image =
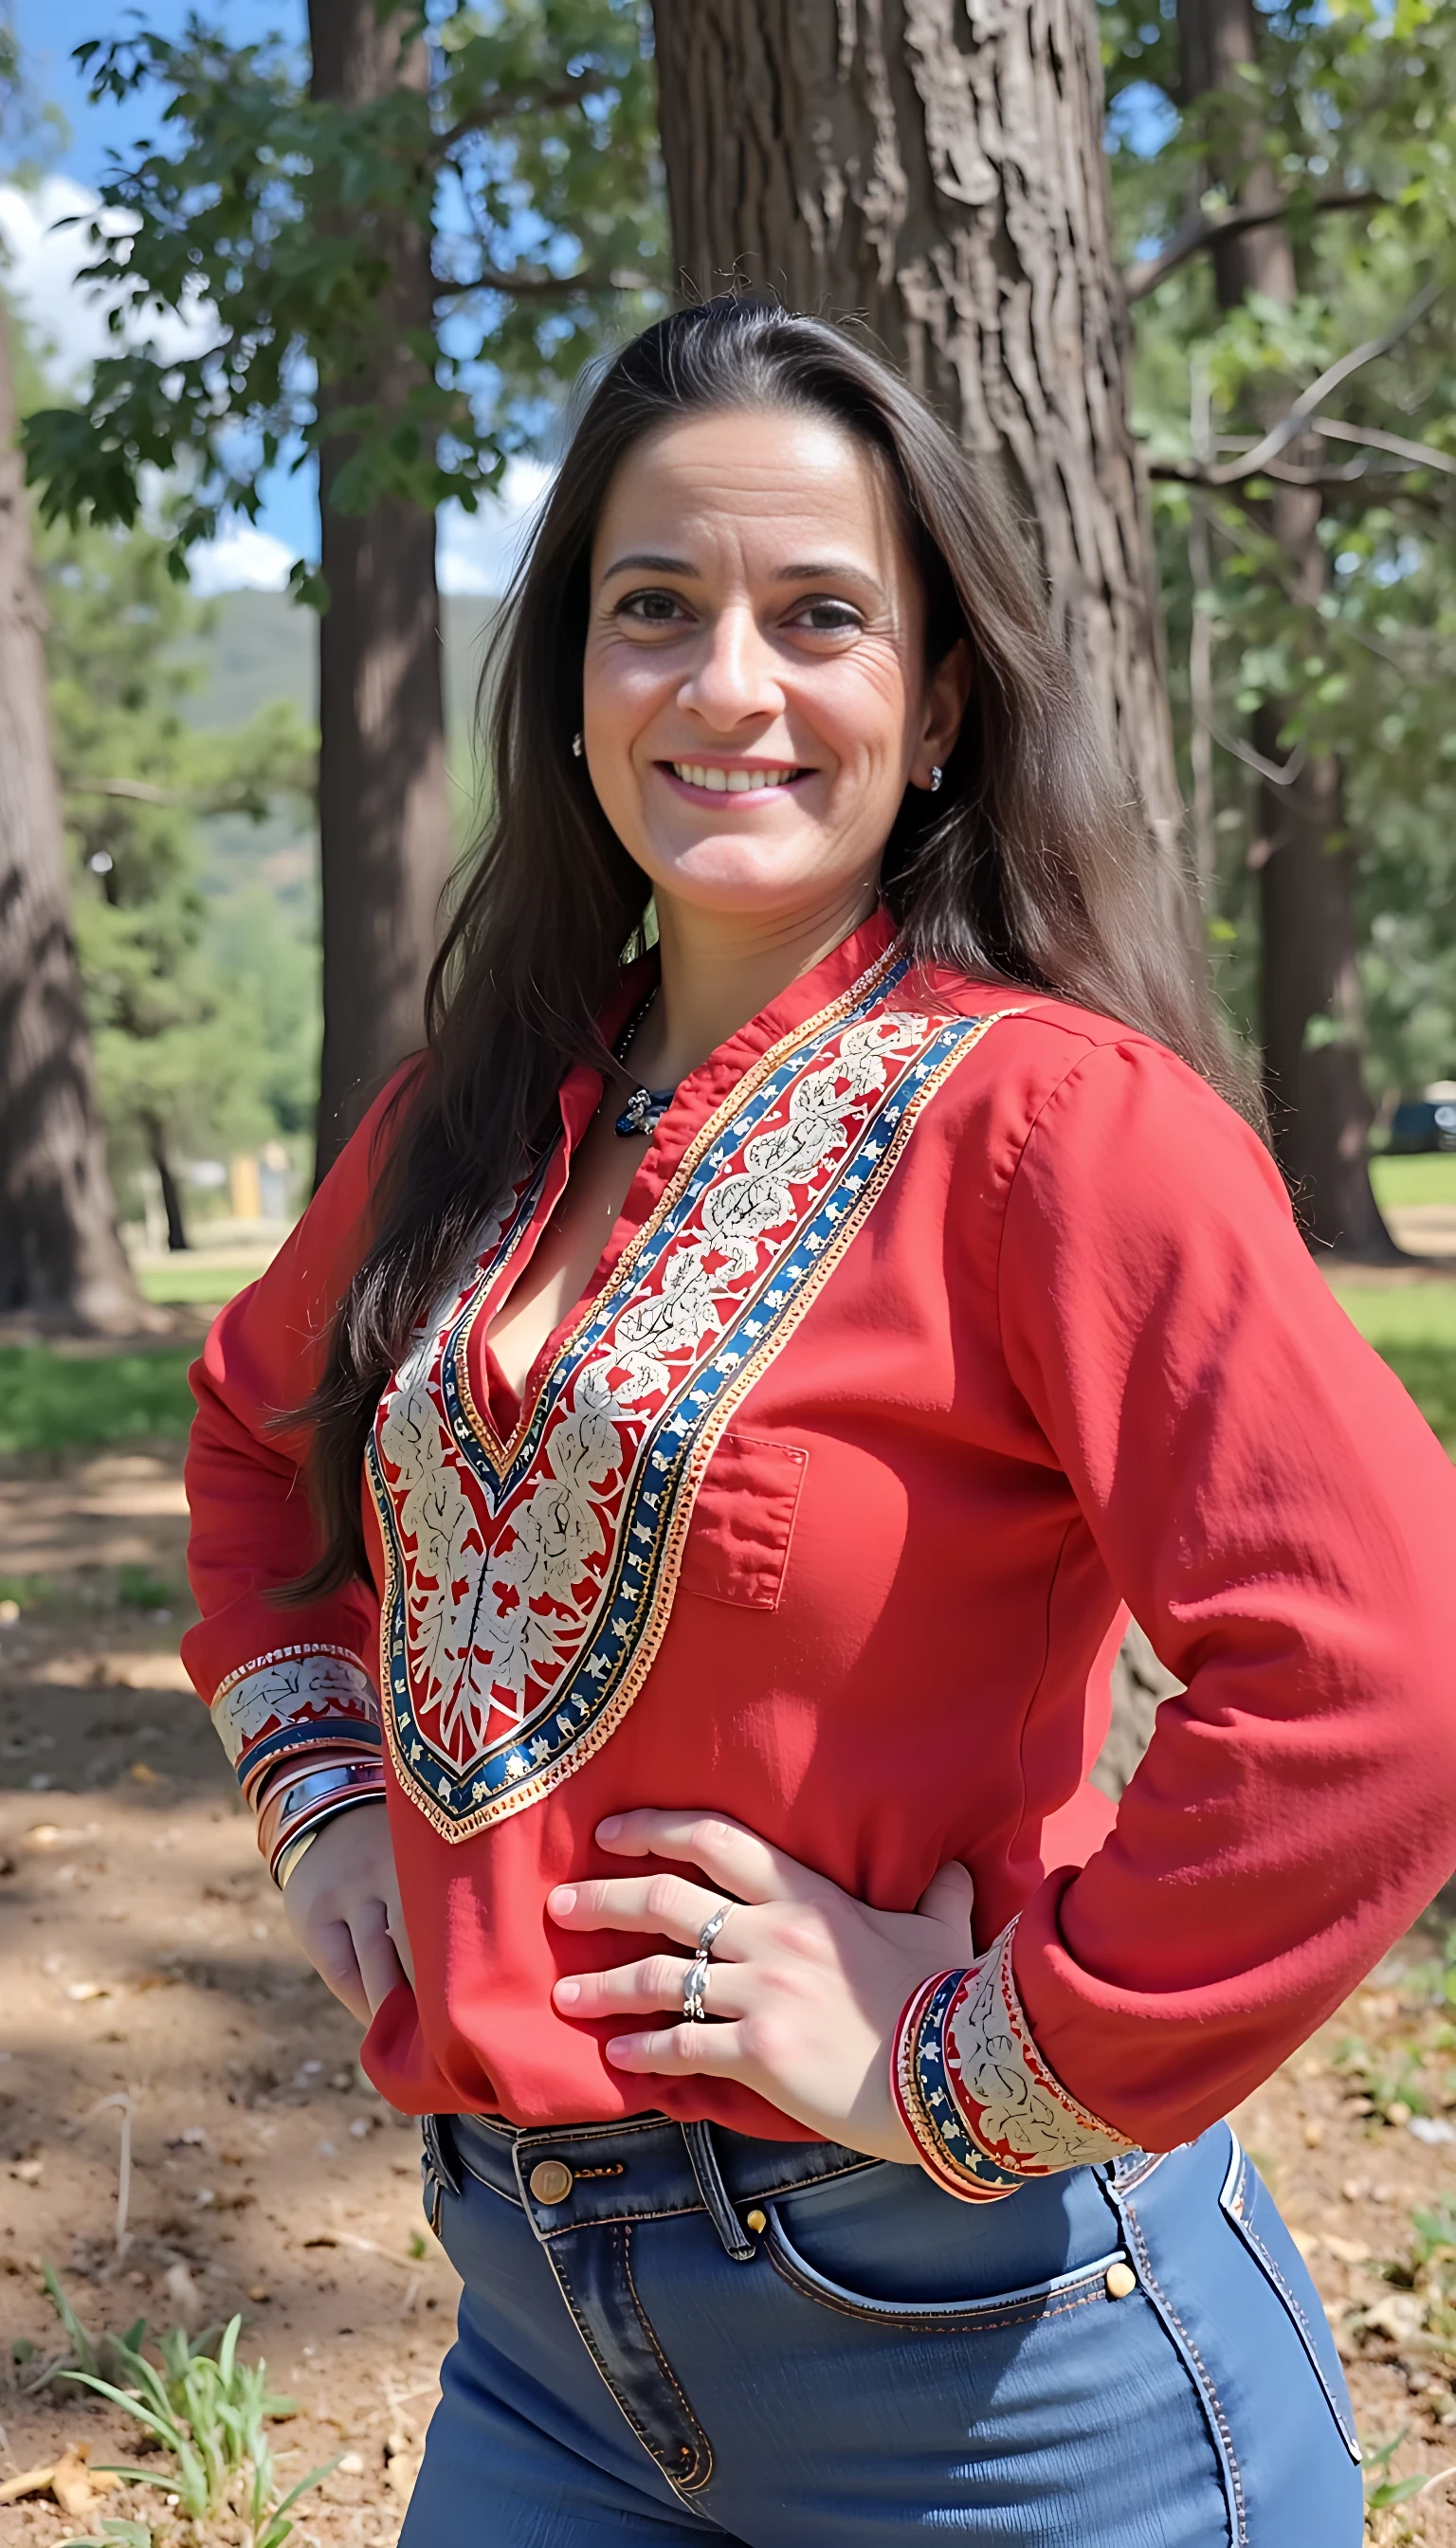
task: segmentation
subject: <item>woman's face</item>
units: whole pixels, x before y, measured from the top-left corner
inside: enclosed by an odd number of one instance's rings
[[[961,646],[932,673],[925,664],[925,600],[884,472],[858,442],[828,421],[778,410],[703,414],[663,428],[633,448],[613,479],[595,535],[584,679],[586,756],[595,793],[614,830],[659,896],[712,911],[793,920],[869,886],[907,783],[928,784],[933,764],[946,762],[965,703],[969,668]]]

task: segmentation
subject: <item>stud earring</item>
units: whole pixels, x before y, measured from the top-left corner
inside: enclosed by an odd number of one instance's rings
[[[938,765],[932,765],[929,782],[931,792],[937,792],[941,789],[944,779],[944,769]]]
[[[583,757],[584,743],[583,733],[579,730],[574,736],[572,742],[572,752],[574,757],[579,759]]]

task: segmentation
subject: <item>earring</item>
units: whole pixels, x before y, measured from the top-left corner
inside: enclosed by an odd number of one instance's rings
[[[937,792],[941,789],[944,779],[944,769],[938,765],[932,765],[929,782],[931,792]]]
[[[584,743],[583,733],[579,730],[574,736],[572,742],[572,752],[574,757],[579,759],[583,757]]]

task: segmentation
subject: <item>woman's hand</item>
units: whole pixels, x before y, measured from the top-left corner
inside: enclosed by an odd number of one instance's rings
[[[685,2022],[612,2037],[604,2048],[615,2067],[638,2074],[707,2074],[739,2081],[819,2135],[878,2158],[910,2162],[918,2155],[892,2102],[889,2071],[893,2032],[911,1994],[930,1974],[972,1962],[972,1880],[956,1862],[941,1868],[912,1914],[874,1910],[736,1823],[714,1813],[646,1809],[609,1817],[596,1828],[600,1846],[624,1857],[657,1857],[699,1866],[707,1884],[664,1872],[560,1885],[547,1898],[551,1918],[567,1930],[623,1930],[673,1938],[689,1952],[682,1957],[661,1954],[610,1970],[561,1979],[552,1994],[561,2014],[582,2019],[682,2011],[684,1978],[703,1925],[728,1895],[737,1898],[713,1946],[704,2007],[718,2023]]]
[[[325,1822],[283,1888],[284,1911],[295,1938],[332,1993],[365,2026],[398,1982],[413,1975],[385,1805],[381,1802],[354,1806]]]

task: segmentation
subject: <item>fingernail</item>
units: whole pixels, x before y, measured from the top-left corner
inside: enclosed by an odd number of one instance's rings
[[[577,1980],[563,1979],[555,1983],[553,1996],[557,2004],[562,2007],[570,2006],[578,2002],[582,1995],[581,1985]]]
[[[604,1842],[616,1838],[620,1833],[624,1818],[620,1815],[611,1815],[600,1821],[597,1827],[597,1838]]]
[[[577,1889],[569,1884],[553,1888],[548,1897],[548,1908],[555,1915],[569,1914],[577,1905]]]
[[[610,2039],[604,2048],[608,2059],[616,2059],[630,2052],[632,2042],[631,2038]]]

